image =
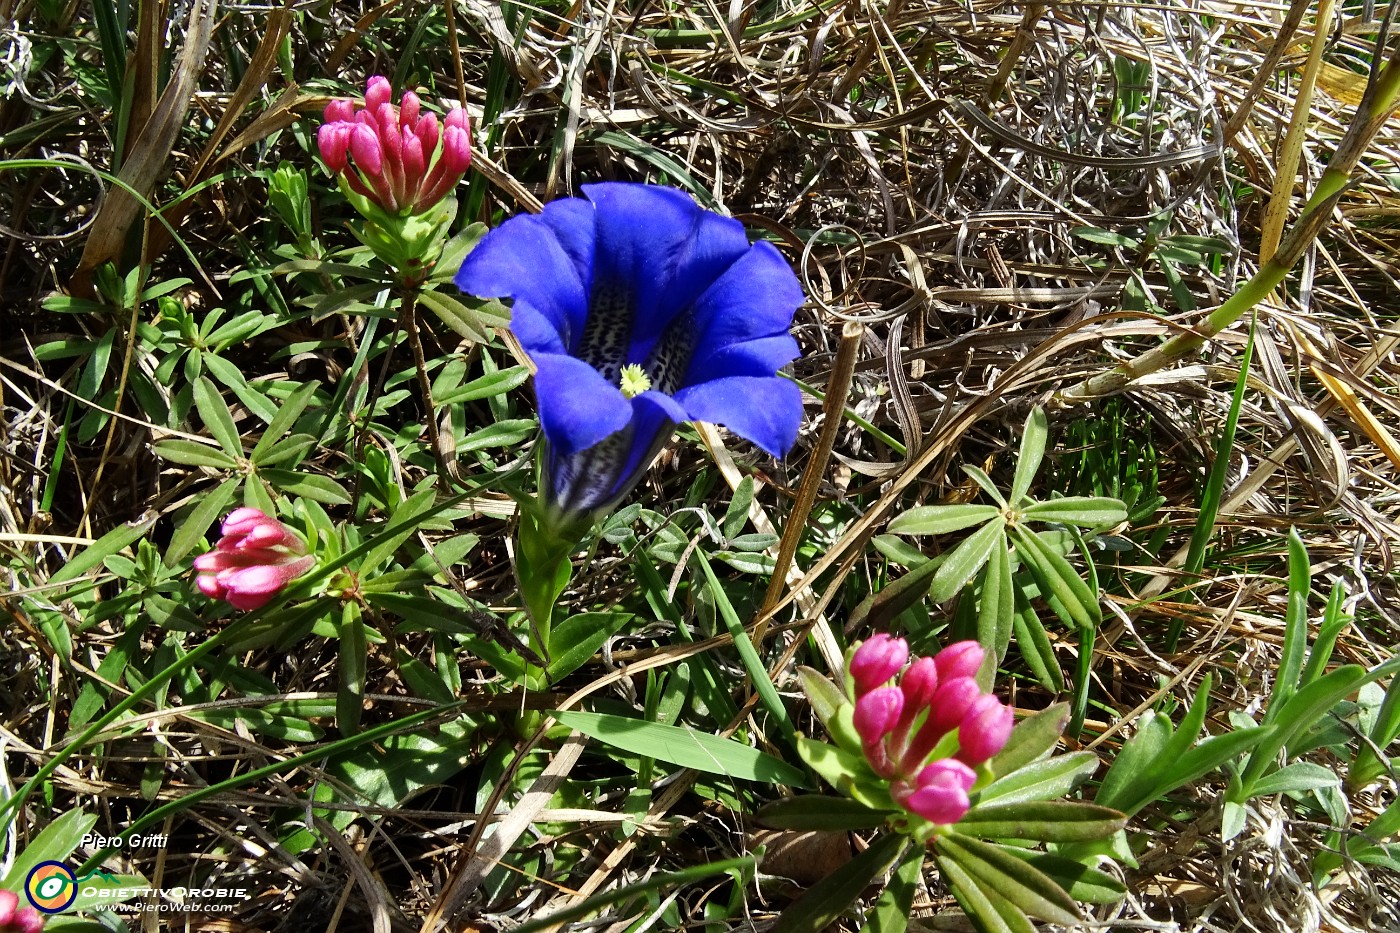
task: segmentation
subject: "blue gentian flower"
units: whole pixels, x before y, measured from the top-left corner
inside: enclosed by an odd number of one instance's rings
[[[544,483],[546,501],[566,516],[592,518],[616,505],[635,486],[678,422],[696,420],[721,424],[775,456],[782,456],[793,444],[802,418],[801,390],[776,372],[799,355],[789,330],[794,312],[805,298],[794,274],[778,250],[766,242],[750,243],[740,222],[700,208],[686,193],[666,187],[626,183],[583,185],[586,198],[566,198],[549,203],[539,215],[517,215],[486,235],[469,255],[454,280],[460,289],[475,296],[513,299],[512,329],[536,366],[535,389],[547,448]]]

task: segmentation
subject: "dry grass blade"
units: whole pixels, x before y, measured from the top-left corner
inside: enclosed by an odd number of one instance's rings
[[[148,197],[162,177],[174,146],[183,127],[212,37],[217,0],[197,0],[191,6],[183,45],[167,85],[155,109],[137,137],[118,177],[132,189]],[[140,203],[124,189],[118,188],[108,193],[93,224],[72,283],[74,291],[81,294],[91,294],[90,276],[97,267],[119,256],[124,248],[129,234],[140,213]]]

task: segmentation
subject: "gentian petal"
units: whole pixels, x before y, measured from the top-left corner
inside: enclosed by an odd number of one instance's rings
[[[534,357],[538,370],[534,379],[542,427],[547,441],[564,458],[592,446],[628,426],[633,417],[632,406],[618,386],[610,384],[593,367],[573,357],[547,352]]]
[[[588,310],[588,282],[570,250],[577,250],[585,237],[573,229],[579,210],[555,208],[570,202],[558,200],[545,207],[546,216],[521,215],[506,221],[485,237],[467,257],[454,280],[462,291],[481,297],[508,297],[535,309],[558,334],[560,343],[549,345],[525,342],[529,334],[519,335],[527,352],[558,352],[558,347],[571,347],[571,337],[581,332]]]
[[[703,373],[705,381],[734,376],[769,376],[799,356],[797,341],[790,335],[785,333],[777,336],[748,340],[713,349],[704,347],[693,357],[689,370],[696,374]]]
[[[466,259],[455,280],[463,291],[480,296],[512,299],[514,333],[537,367],[536,392],[545,440],[545,499],[570,522],[611,507],[637,482],[678,421],[696,419],[723,424],[777,456],[794,442],[802,414],[800,390],[774,374],[799,352],[787,329],[803,294],[784,258],[770,245],[751,246],[741,223],[701,208],[683,191],[656,186],[603,182],[583,187],[587,199],[567,198],[547,204],[540,215],[515,217],[489,233]]]
[[[616,183],[602,183],[582,186],[583,193],[597,206],[597,245],[595,276],[611,287],[625,290],[633,299],[633,313],[628,362],[640,362],[647,357],[659,336],[725,271],[749,250],[750,245],[742,223],[700,208],[688,194],[672,188]]]
[[[693,325],[698,334],[697,345],[713,352],[736,343],[788,333],[794,312],[805,300],[802,291],[786,260],[770,243],[757,242],[695,301]],[[686,384],[706,378],[696,365],[701,354],[696,355]]]
[[[567,348],[560,333],[548,317],[526,301],[517,299],[512,305],[510,328],[522,345],[526,348],[532,359],[538,359],[541,354],[567,355]]]
[[[795,441],[802,416],[801,391],[790,381],[777,377],[759,377],[746,376],[721,378],[684,388],[674,395],[691,419],[721,424],[750,441],[773,456],[782,457]]]

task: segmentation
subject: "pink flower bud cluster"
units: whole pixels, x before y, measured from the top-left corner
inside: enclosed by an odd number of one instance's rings
[[[315,564],[315,558],[306,554],[306,545],[285,525],[257,509],[244,507],[235,510],[225,518],[221,530],[223,535],[213,550],[196,558],[193,565],[198,572],[195,585],[209,598],[225,600],[239,610],[255,610],[265,605],[287,584],[310,569]]]
[[[12,891],[0,889],[0,933],[39,933],[44,925],[45,919],[34,907],[20,905],[18,896]]]
[[[318,150],[330,169],[344,177],[349,187],[390,213],[422,213],[437,204],[452,191],[468,168],[471,159],[469,121],[465,109],[452,108],[441,124],[432,112],[422,112],[420,100],[411,90],[403,94],[399,106],[392,105],[390,81],[382,76],[372,76],[368,82],[364,108],[357,110],[352,100],[332,100],[325,109],[326,122],[317,133]]]
[[[905,640],[879,633],[860,645],[850,660],[848,668],[856,699],[854,724],[867,760],[877,773],[891,781],[891,797],[904,808],[932,822],[946,825],[960,820],[970,807],[969,793],[976,781],[975,768],[995,756],[1007,743],[1013,724],[1013,711],[992,694],[984,693],[974,679],[984,659],[984,650],[974,641],[956,642],[931,657],[911,657]],[[958,749],[954,757],[927,761],[939,742],[956,730]]]

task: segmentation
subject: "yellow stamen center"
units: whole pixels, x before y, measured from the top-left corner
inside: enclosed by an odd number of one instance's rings
[[[625,397],[631,399],[651,389],[651,381],[639,364],[630,364],[621,369],[620,388]]]

